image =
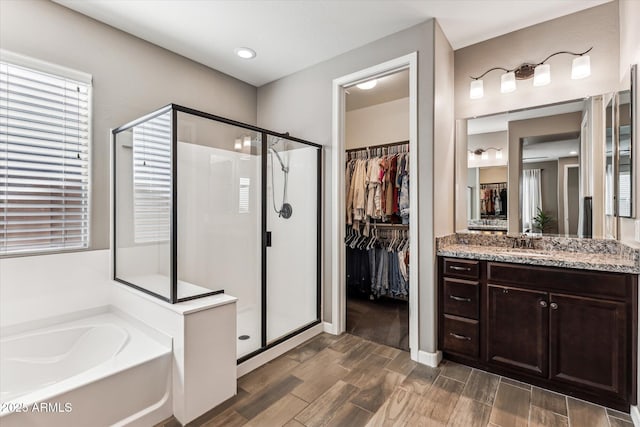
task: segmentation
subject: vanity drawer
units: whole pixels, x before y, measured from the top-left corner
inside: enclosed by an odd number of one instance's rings
[[[477,280],[479,277],[479,261],[475,260],[469,260],[453,258],[444,258],[443,267],[444,265],[444,275],[450,277],[455,277],[473,279]]]
[[[450,315],[444,315],[443,336],[443,350],[459,354],[476,358],[479,356],[479,324],[477,320],[473,320]]]
[[[478,282],[472,282],[456,279],[444,278],[443,297],[443,305],[444,313],[454,315],[476,319],[477,321],[479,314],[479,286]]]

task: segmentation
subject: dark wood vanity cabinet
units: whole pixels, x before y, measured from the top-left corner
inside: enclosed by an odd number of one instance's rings
[[[488,361],[493,364],[519,370],[537,376],[546,377],[548,373],[548,328],[549,320],[545,302],[547,298],[544,292],[504,286],[488,285],[487,290],[488,301],[487,308],[486,352]]]
[[[637,275],[612,273],[439,257],[439,344],[446,358],[626,411],[630,404],[636,404],[637,312]],[[458,270],[451,267],[464,267],[470,270]]]

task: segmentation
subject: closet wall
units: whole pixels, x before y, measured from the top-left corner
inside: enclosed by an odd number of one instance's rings
[[[375,146],[385,144],[396,141],[405,141],[409,140],[409,98],[407,97],[363,108],[356,109],[346,112],[345,134],[346,138],[345,143],[346,149],[352,149],[367,146]]]

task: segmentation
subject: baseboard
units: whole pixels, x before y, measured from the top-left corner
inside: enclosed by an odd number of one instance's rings
[[[327,333],[334,335],[338,335],[338,333],[336,330],[335,324],[327,322],[323,322],[323,324],[324,332]]]
[[[437,367],[442,359],[442,351],[437,351],[433,353],[420,350],[418,352],[418,362],[425,365],[432,367]]]
[[[633,406],[633,404],[630,408],[630,413],[632,420],[633,423],[635,427],[640,427],[640,407],[638,406]]]
[[[263,352],[253,357],[237,366],[237,377],[239,378],[276,358],[313,337],[323,332],[323,324],[320,323],[278,345]]]

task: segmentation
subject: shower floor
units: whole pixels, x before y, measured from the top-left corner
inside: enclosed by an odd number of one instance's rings
[[[261,317],[259,309],[252,307],[248,307],[240,310],[237,315],[237,359],[255,351],[261,348]],[[269,329],[273,334],[269,333],[268,340],[272,341],[283,336],[304,325],[300,323],[300,319],[293,319],[271,313],[268,325]],[[245,339],[239,339],[244,336],[249,336]]]

